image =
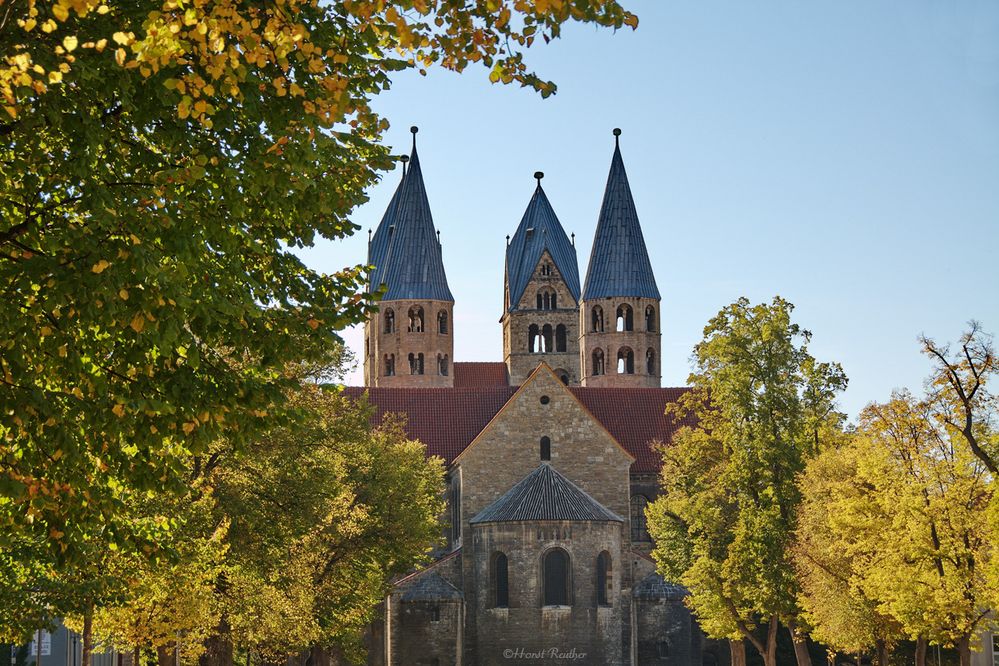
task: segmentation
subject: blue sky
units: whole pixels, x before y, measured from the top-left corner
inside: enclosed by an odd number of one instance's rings
[[[488,84],[485,71],[403,73],[374,106],[392,122],[387,141],[401,151],[409,145],[409,125],[419,125],[420,158],[455,303],[455,360],[501,360],[501,313],[504,237],[513,233],[534,189],[533,171],[545,171],[544,187],[567,233],[574,233],[583,276],[613,148],[612,127],[622,127],[622,151],[663,301],[663,385],[685,385],[691,352],[710,316],[742,295],[758,303],[778,294],[796,304],[796,321],[813,332],[812,353],[821,360],[840,361],[851,381],[840,403],[852,417],[869,401],[886,399],[894,387],[919,389],[929,367],[915,340],[921,332],[945,341],[957,338],[969,318],[999,332],[999,1],[961,2],[627,2],[640,18],[638,31],[570,26],[559,41],[530,50],[529,63],[560,87],[547,101],[525,89]],[[388,173],[353,219],[364,230],[346,241],[320,244],[302,254],[311,266],[328,271],[365,261],[367,229],[375,227],[400,176]],[[359,330],[344,335],[355,351],[362,347]]]

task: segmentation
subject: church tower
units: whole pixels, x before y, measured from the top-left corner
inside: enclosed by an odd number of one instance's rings
[[[500,320],[503,328],[504,357],[511,385],[520,385],[535,369],[541,361],[546,361],[565,384],[576,385],[580,382],[578,334],[580,288],[577,259],[574,245],[566,235],[541,185],[543,173],[536,172],[537,186],[514,236],[507,242],[504,288],[504,313]]]
[[[453,297],[447,283],[439,239],[433,223],[416,147],[417,127],[412,127],[413,146],[408,168],[369,244],[369,264],[373,266],[369,289],[373,292],[384,290],[376,312],[365,323],[365,384],[370,387],[453,387]]]
[[[582,384],[589,387],[660,387],[660,298],[619,148],[620,129],[614,129],[615,148],[594,239],[583,292],[580,314]]]

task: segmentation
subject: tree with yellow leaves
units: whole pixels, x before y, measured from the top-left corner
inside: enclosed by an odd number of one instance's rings
[[[811,461],[801,485],[805,500],[802,506],[796,557],[802,580],[802,603],[823,639],[843,649],[878,647],[884,664],[890,643],[901,635],[920,642],[916,661],[925,662],[925,643],[957,647],[962,666],[970,665],[970,644],[988,624],[988,609],[996,607],[997,595],[987,576],[991,553],[985,516],[992,494],[992,479],[985,467],[959,437],[939,425],[931,402],[917,400],[907,392],[897,392],[888,403],[870,405],[864,410],[856,436],[842,447],[830,448]]]

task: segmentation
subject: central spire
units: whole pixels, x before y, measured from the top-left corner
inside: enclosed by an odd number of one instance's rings
[[[515,310],[543,254],[547,251],[570,293],[574,302],[579,300],[580,290],[577,259],[575,249],[555,213],[541,185],[544,174],[539,171],[534,174],[537,186],[515,233],[507,246],[506,259],[509,294],[506,306],[508,311]]]

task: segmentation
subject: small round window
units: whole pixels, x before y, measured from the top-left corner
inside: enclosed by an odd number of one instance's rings
[[[542,395],[540,399],[540,404],[545,405],[549,404],[550,400],[549,396],[545,395]]]

